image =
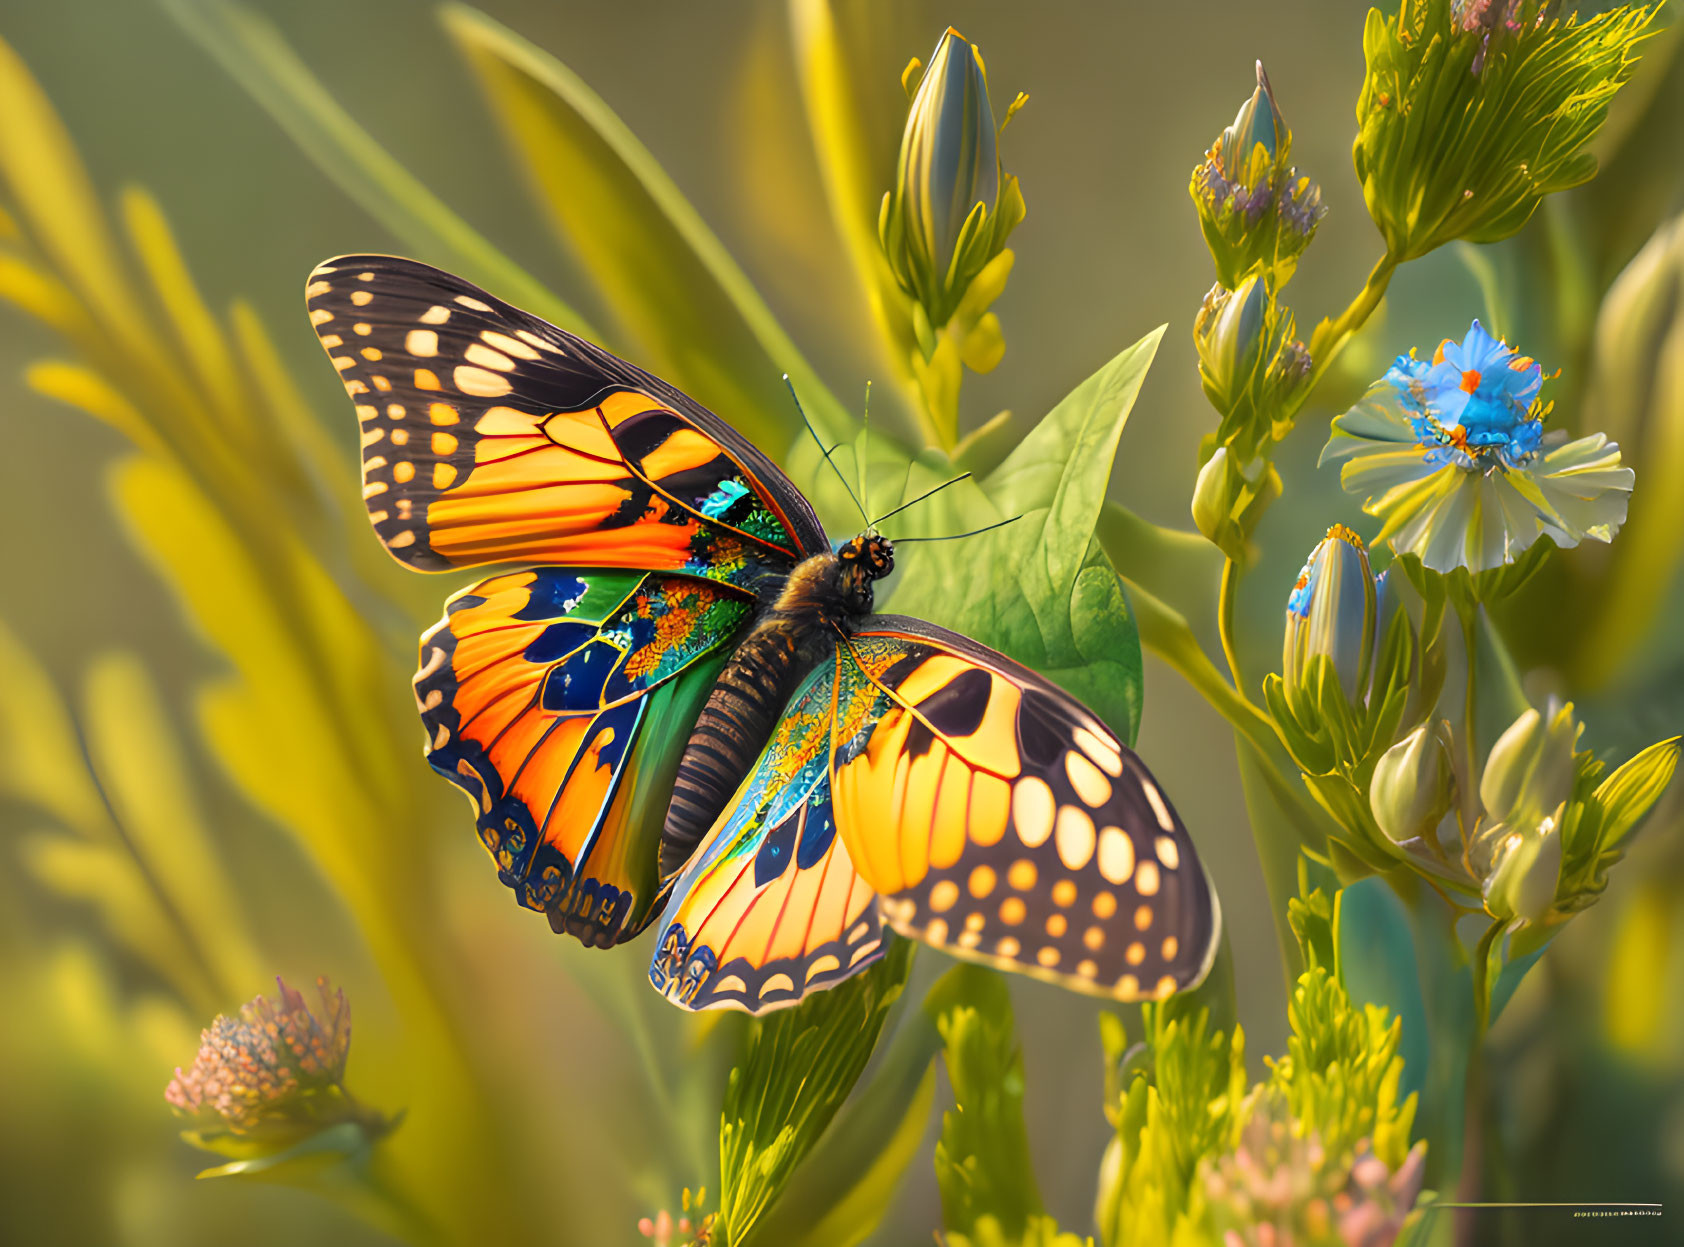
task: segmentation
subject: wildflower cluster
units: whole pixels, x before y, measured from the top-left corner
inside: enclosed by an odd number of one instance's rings
[[[1356,1007],[1335,975],[1306,947],[1310,968],[1298,979],[1288,1016],[1292,1032],[1287,1056],[1269,1062],[1269,1078],[1247,1086],[1243,1035],[1237,1027],[1231,1040],[1210,1028],[1207,1012],[1148,1005],[1144,1010],[1145,1043],[1132,1051],[1116,1018],[1102,1019],[1109,1074],[1107,1114],[1116,1130],[1103,1164],[1096,1216],[1104,1244],[1314,1244],[1380,1247],[1394,1242],[1411,1221],[1421,1193],[1426,1151],[1424,1142],[1410,1143],[1416,1097],[1401,1095],[1400,1022],[1379,1006]]]
[[[1316,548],[1288,596],[1281,676],[1267,676],[1263,689],[1273,723],[1313,795],[1334,821],[1329,861],[1348,878],[1404,865],[1498,920],[1548,926],[1593,902],[1620,842],[1658,797],[1677,762],[1677,740],[1659,742],[1600,782],[1605,767],[1575,748],[1582,729],[1569,704],[1524,709],[1479,764],[1469,720],[1439,717],[1448,649],[1455,644],[1455,595],[1447,579],[1411,559],[1398,559],[1378,577],[1371,572],[1366,547],[1351,530],[1336,525]],[[1479,695],[1478,647],[1462,640],[1458,653],[1472,687],[1459,690],[1462,700]]]
[[[664,1208],[654,1216],[641,1218],[637,1226],[639,1233],[651,1241],[652,1247],[705,1247],[712,1240],[715,1214],[702,1212],[706,1202],[706,1188],[699,1189],[693,1195],[688,1187],[681,1194],[681,1214],[676,1218]]]
[[[1395,263],[1418,257],[1449,241],[1494,242],[1510,236],[1526,223],[1545,195],[1583,183],[1593,176],[1597,163],[1585,148],[1606,118],[1609,102],[1633,70],[1635,47],[1651,26],[1659,6],[1623,5],[1581,21],[1575,12],[1562,17],[1554,0],[1404,0],[1392,17],[1371,8],[1362,41],[1368,68],[1356,111],[1360,127],[1352,155],[1370,214],[1384,237],[1388,258]]]
[[[1289,279],[1298,257],[1309,244],[1325,211],[1319,186],[1290,163],[1291,133],[1280,115],[1263,65],[1257,62],[1257,88],[1210,147],[1203,162],[1194,169],[1189,190],[1199,210],[1200,225],[1216,267],[1219,286],[1237,290],[1247,275],[1261,267],[1277,286]]]
[[[261,996],[242,1006],[237,1017],[219,1015],[202,1034],[200,1048],[189,1071],[178,1070],[165,1092],[166,1100],[184,1115],[212,1115],[233,1133],[247,1134],[275,1124],[292,1125],[317,1118],[322,1098],[341,1092],[350,1039],[350,1009],[341,989],[330,994],[326,978],[317,981],[322,1017],[311,1012],[302,994],[278,979],[279,994],[273,999]]]
[[[360,1104],[343,1085],[350,1041],[350,1008],[342,990],[330,990],[326,977],[317,979],[318,1010],[312,1011],[303,994],[277,978],[278,994],[272,998],[259,996],[241,1007],[237,1016],[219,1015],[204,1032],[191,1069],[177,1071],[164,1096],[176,1113],[193,1119],[194,1127],[182,1136],[195,1146],[233,1159],[233,1163],[208,1171],[207,1175],[255,1172],[280,1166],[296,1158],[322,1153],[361,1158],[373,1142],[388,1133],[398,1123]]]
[[[1233,1150],[1204,1167],[1202,1193],[1224,1247],[1380,1247],[1397,1241],[1416,1204],[1425,1172],[1425,1144],[1417,1144],[1395,1170],[1366,1146],[1356,1151],[1349,1166],[1330,1163],[1328,1150],[1319,1138],[1294,1132],[1292,1116],[1281,1094],[1266,1091]]]

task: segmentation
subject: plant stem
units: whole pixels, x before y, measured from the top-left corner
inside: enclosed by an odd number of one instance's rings
[[[1278,756],[1279,744],[1268,716],[1234,690],[1200,646],[1183,617],[1136,582],[1127,581],[1142,644],[1166,662],[1212,705],[1258,756],[1264,781],[1286,811],[1303,824],[1312,828],[1320,823],[1320,814],[1288,779]]]
[[[1253,704],[1246,692],[1234,640],[1234,620],[1237,583],[1240,573],[1238,565],[1232,558],[1225,560],[1220,580],[1218,611],[1218,626],[1220,641],[1236,695],[1249,705]]]
[[[1309,382],[1297,391],[1298,397],[1292,408],[1292,415],[1302,406],[1348,341],[1359,331],[1381,302],[1399,262],[1388,252],[1376,263],[1362,289],[1336,320],[1322,322],[1312,336],[1311,345],[1312,363]]]

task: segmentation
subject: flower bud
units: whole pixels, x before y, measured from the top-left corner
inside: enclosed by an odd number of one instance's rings
[[[1260,264],[1270,269],[1277,284],[1284,284],[1324,213],[1319,187],[1288,164],[1291,136],[1278,108],[1261,62],[1257,64],[1257,87],[1210,148],[1203,163],[1194,170],[1190,188],[1221,284],[1232,287],[1248,272]]]
[[[1547,913],[1555,899],[1561,866],[1562,848],[1558,825],[1564,807],[1557,807],[1556,812],[1543,820],[1534,831],[1499,829],[1490,873],[1484,881],[1483,889],[1487,911],[1499,919],[1519,918],[1535,923]]]
[[[1449,725],[1442,720],[1434,724],[1423,724],[1390,748],[1377,763],[1370,786],[1370,807],[1382,832],[1395,843],[1430,837],[1455,803],[1456,789]]]
[[[1525,830],[1537,826],[1571,796],[1575,780],[1574,746],[1582,729],[1573,716],[1571,702],[1564,705],[1552,697],[1545,713],[1529,707],[1503,734],[1490,751],[1480,781],[1480,795],[1489,821]]]
[[[1260,276],[1254,273],[1232,291],[1213,286],[1195,319],[1194,334],[1202,385],[1213,406],[1224,415],[1233,412],[1252,385],[1265,354],[1269,293]]]
[[[1287,605],[1282,677],[1290,698],[1298,705],[1312,692],[1312,661],[1322,656],[1330,661],[1347,702],[1356,706],[1368,682],[1375,625],[1375,585],[1365,548],[1359,536],[1337,523],[1314,549],[1294,585]]]
[[[978,50],[950,26],[939,41],[912,100],[900,150],[894,187],[884,198],[879,219],[879,239],[898,285],[922,306],[933,329],[941,329],[951,317],[972,280],[1003,248],[1007,235],[1023,217],[1023,204],[1015,179],[1004,173],[997,156],[995,119],[989,101],[984,64]]]
[[[1224,446],[1217,449],[1199,472],[1191,504],[1192,517],[1198,530],[1212,542],[1219,544],[1223,529],[1230,519],[1233,500],[1228,478],[1229,450]]]

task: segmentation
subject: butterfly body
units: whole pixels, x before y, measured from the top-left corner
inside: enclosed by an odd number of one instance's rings
[[[320,266],[306,289],[311,321],[354,403],[362,430],[364,495],[375,530],[392,556],[419,570],[486,569],[491,574],[448,599],[444,618],[422,636],[415,688],[431,766],[470,797],[480,839],[516,899],[588,946],[611,947],[655,927],[651,984],[683,1008],[777,1009],[850,976],[879,957],[890,930],[968,957],[1118,1000],[1158,998],[1201,981],[1218,946],[1220,911],[1189,836],[1143,763],[1096,716],[1038,674],[969,639],[916,619],[874,614],[874,583],[894,569],[894,544],[871,528],[834,550],[808,501],[761,451],[673,387],[447,273],[392,256],[350,256]]]
[[[819,553],[799,563],[768,595],[772,599],[742,637],[716,681],[683,754],[662,833],[660,871],[663,881],[671,881],[719,816],[765,746],[799,681],[833,653],[837,639],[870,615],[873,605],[872,582],[893,570],[892,544],[872,533],[849,541],[838,554]]]

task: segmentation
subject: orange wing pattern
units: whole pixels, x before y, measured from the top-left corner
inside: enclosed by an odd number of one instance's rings
[[[827,661],[802,685],[747,779],[678,879],[659,927],[661,935],[649,972],[653,985],[674,1002],[691,1009],[731,1007],[759,1014],[795,1003],[808,993],[831,986],[881,957],[883,936],[875,895],[856,873],[843,840],[836,835],[828,774],[835,664]]]
[[[1184,827],[1142,762],[1079,703],[1027,669],[967,639],[917,620],[880,616],[840,647],[837,660],[832,795],[837,826],[863,879],[881,894],[881,913],[893,929],[967,958],[994,964],[1090,993],[1128,1000],[1162,997],[1201,982],[1214,957],[1221,923],[1215,897]]]
[[[553,928],[600,947],[628,939],[646,925],[660,896],[656,862],[661,823],[683,745],[729,641],[751,610],[749,595],[707,580],[649,574],[538,568],[494,577],[449,599],[444,619],[421,639],[421,664],[415,683],[433,767],[466,791],[476,806],[478,831],[502,878],[525,906],[548,913]]]
[[[786,569],[807,554],[828,550],[822,529],[806,500],[773,464],[728,426],[667,384],[439,269],[394,257],[348,256],[329,261],[313,272],[306,292],[311,321],[354,402],[362,429],[364,496],[377,533],[393,556],[422,571],[518,562],[685,572],[751,588],[766,568]]]

